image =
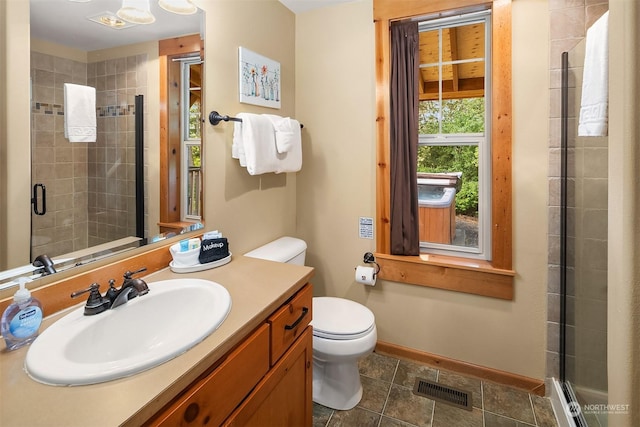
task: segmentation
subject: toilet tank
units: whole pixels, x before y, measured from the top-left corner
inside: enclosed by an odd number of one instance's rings
[[[305,241],[296,238],[285,236],[257,248],[243,255],[250,257],[274,261],[299,265],[304,265],[307,245]]]

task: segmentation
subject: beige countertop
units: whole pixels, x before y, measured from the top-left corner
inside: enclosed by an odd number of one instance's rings
[[[229,291],[232,299],[232,308],[227,318],[219,328],[203,341],[185,353],[161,365],[131,377],[94,385],[67,387],[43,385],[29,378],[24,369],[24,362],[29,346],[9,353],[4,348],[0,355],[0,425],[4,427],[111,426],[125,425],[138,426],[165,405],[174,396],[192,382],[217,360],[237,344],[307,282],[313,274],[313,268],[279,263],[234,255],[230,263],[221,267],[195,273],[177,274],[165,269],[143,278],[149,283],[156,281],[182,277],[207,279],[220,283]],[[41,332],[54,321],[67,312],[63,312],[46,320],[41,328]],[[106,289],[106,282],[101,289]]]

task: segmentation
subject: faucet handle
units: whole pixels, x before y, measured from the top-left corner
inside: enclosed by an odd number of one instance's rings
[[[125,280],[130,280],[134,274],[137,274],[145,271],[148,269],[145,267],[143,267],[138,270],[132,272],[130,271],[126,271],[123,275],[123,276]]]
[[[99,290],[100,285],[97,283],[93,283],[86,289],[76,291],[71,294],[71,298],[75,298],[85,293],[89,292],[89,296],[86,303],[84,311],[84,315],[93,315],[98,314],[108,309],[110,302],[108,298],[103,298]]]
[[[95,292],[99,290],[99,286],[101,286],[97,283],[92,283],[88,288],[81,290],[76,291],[70,294],[71,298],[75,298],[85,293],[90,292],[90,298]]]
[[[106,292],[105,294],[105,298],[108,298],[111,303],[113,303],[113,302],[117,296],[118,292],[118,291],[115,286],[115,279],[110,279],[109,282],[109,288]]]

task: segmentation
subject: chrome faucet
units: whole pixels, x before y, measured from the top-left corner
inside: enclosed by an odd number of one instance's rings
[[[133,275],[141,272],[146,271],[146,266],[134,272],[128,271],[123,274],[124,279],[123,283],[119,289],[115,287],[115,280],[111,279],[109,282],[110,287],[103,297],[99,290],[100,285],[94,282],[89,288],[71,293],[71,297],[75,298],[89,291],[89,296],[84,311],[84,315],[95,315],[107,310],[112,309],[124,304],[139,295],[144,295],[149,292],[149,288],[144,280],[137,278],[132,278]]]

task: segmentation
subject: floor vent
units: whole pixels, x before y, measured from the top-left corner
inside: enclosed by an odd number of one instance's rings
[[[413,393],[416,395],[424,397],[440,402],[452,405],[456,407],[472,411],[472,397],[470,392],[460,390],[446,386],[430,381],[418,378],[415,383]]]

